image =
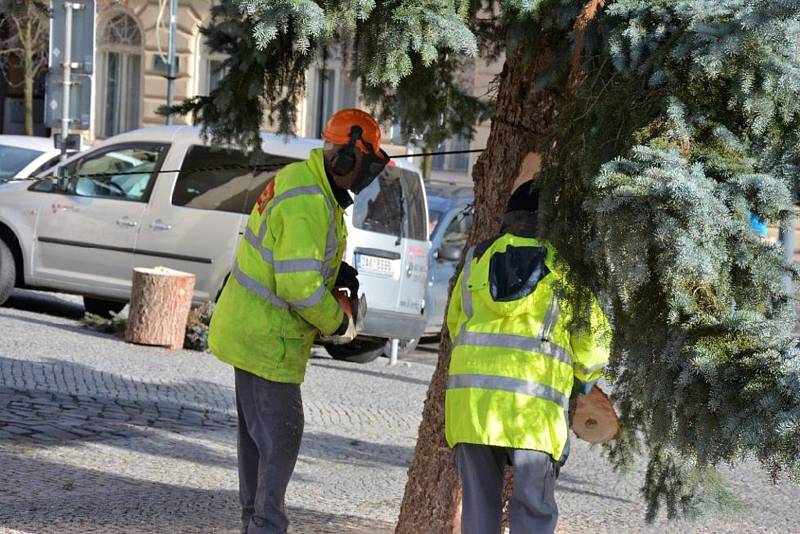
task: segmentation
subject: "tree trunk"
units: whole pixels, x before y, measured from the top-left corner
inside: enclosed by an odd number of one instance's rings
[[[24,28],[25,34],[22,40],[24,52],[24,59],[23,63],[24,75],[24,98],[25,120],[25,133],[30,136],[34,135],[33,122],[33,84],[34,80],[33,51],[34,46],[32,32],[32,21],[30,15],[26,19]],[[34,9],[29,6],[29,10]]]
[[[422,175],[424,180],[427,181],[430,179],[432,171],[433,156],[427,155],[423,157],[422,164]],[[426,147],[424,152],[428,153],[432,152],[436,147]]]
[[[538,153],[542,151],[542,143],[556,111],[557,94],[549,90],[535,90],[534,82],[554,58],[550,44],[563,45],[565,33],[554,31],[543,36],[535,47],[521,46],[508,53],[500,78],[495,112],[487,145],[473,169],[475,188],[475,213],[467,247],[497,235],[502,215],[513,185],[533,177],[538,168]],[[415,451],[402,504],[396,532],[400,534],[441,534],[460,531],[460,493],[456,468],[444,437],[444,402],[451,348],[446,324],[439,349],[439,357],[425,403]],[[451,292],[456,277],[450,283]]]
[[[156,266],[156,269],[135,268],[133,272],[133,281],[129,317],[126,333],[126,341],[139,344],[165,346],[173,350],[183,348],[187,321],[190,308],[196,275]]]

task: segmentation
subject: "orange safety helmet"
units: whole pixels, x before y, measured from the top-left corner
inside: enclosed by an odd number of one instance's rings
[[[333,114],[328,121],[322,133],[322,139],[338,145],[345,145],[350,142],[351,128],[356,125],[362,129],[361,138],[355,143],[359,150],[368,155],[370,151],[364,143],[362,139],[371,145],[375,155],[380,155],[380,145],[381,135],[379,123],[369,114],[359,109],[350,108],[341,110]]]

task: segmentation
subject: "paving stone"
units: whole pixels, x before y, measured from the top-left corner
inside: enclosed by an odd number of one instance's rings
[[[51,314],[0,307],[0,422],[13,417],[13,424],[0,425],[0,531],[76,533],[238,532],[235,410],[232,369],[209,355],[183,351],[174,352],[128,344],[113,336],[88,336],[76,321]],[[286,500],[294,533],[371,533],[393,532],[434,358],[421,353],[410,366],[388,367],[382,358],[365,366],[334,361],[315,353],[303,388],[306,422],[303,444]],[[646,528],[639,489],[646,467],[638,463],[627,477],[613,472],[599,449],[574,441],[572,454],[558,483],[557,495],[561,512],[559,533],[678,532],[800,532],[796,510],[800,497],[798,486],[781,481],[775,486],[751,462],[723,472],[746,506],[745,513],[710,513],[695,522],[665,523],[663,518]],[[79,298],[43,295],[44,301],[55,298],[81,307]]]
[[[34,432],[36,434],[42,435],[60,440],[70,440],[76,438],[75,434],[70,433],[52,425],[42,425],[38,424],[36,425],[30,425],[30,427]]]
[[[7,433],[22,436],[30,435],[33,432],[31,428],[27,428],[13,425],[6,425],[1,427],[0,426],[0,430],[1,430]]]

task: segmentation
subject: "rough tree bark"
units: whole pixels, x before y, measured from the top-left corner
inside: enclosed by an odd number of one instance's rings
[[[139,344],[164,346],[174,350],[183,348],[187,321],[190,309],[196,275],[161,267],[157,267],[153,269],[134,268],[129,317],[126,333],[126,341]]]
[[[537,169],[537,154],[542,152],[546,133],[555,116],[559,95],[551,90],[537,90],[534,83],[554,59],[553,49],[565,42],[565,33],[554,31],[546,35],[533,47],[522,46],[508,52],[499,80],[495,112],[486,149],[481,155],[472,171],[475,188],[475,215],[466,246],[471,246],[495,235],[499,228],[503,212],[514,183],[531,178]],[[456,469],[444,436],[444,400],[451,347],[445,324],[439,350],[438,362],[427,394],[414,457],[411,465],[396,532],[400,534],[441,534],[460,531],[460,494]],[[455,277],[450,283],[451,290]]]

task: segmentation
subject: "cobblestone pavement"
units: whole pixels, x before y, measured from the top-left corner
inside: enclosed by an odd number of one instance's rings
[[[18,292],[0,315],[0,532],[236,532],[238,514],[232,370],[208,354],[136,346],[82,329],[76,319],[83,313],[79,301],[70,296]],[[303,387],[307,430],[287,499],[294,532],[367,533],[391,532],[396,518],[435,352],[431,346],[423,346],[408,362],[391,369],[383,359],[367,365],[343,364],[316,354]],[[733,489],[744,497],[742,513],[710,513],[694,523],[660,524],[644,529],[638,488],[644,471],[640,465],[624,476],[612,472],[598,449],[574,441],[573,453],[559,481],[560,532],[800,532],[796,510],[800,489],[788,483],[773,485],[751,465],[725,471]]]

